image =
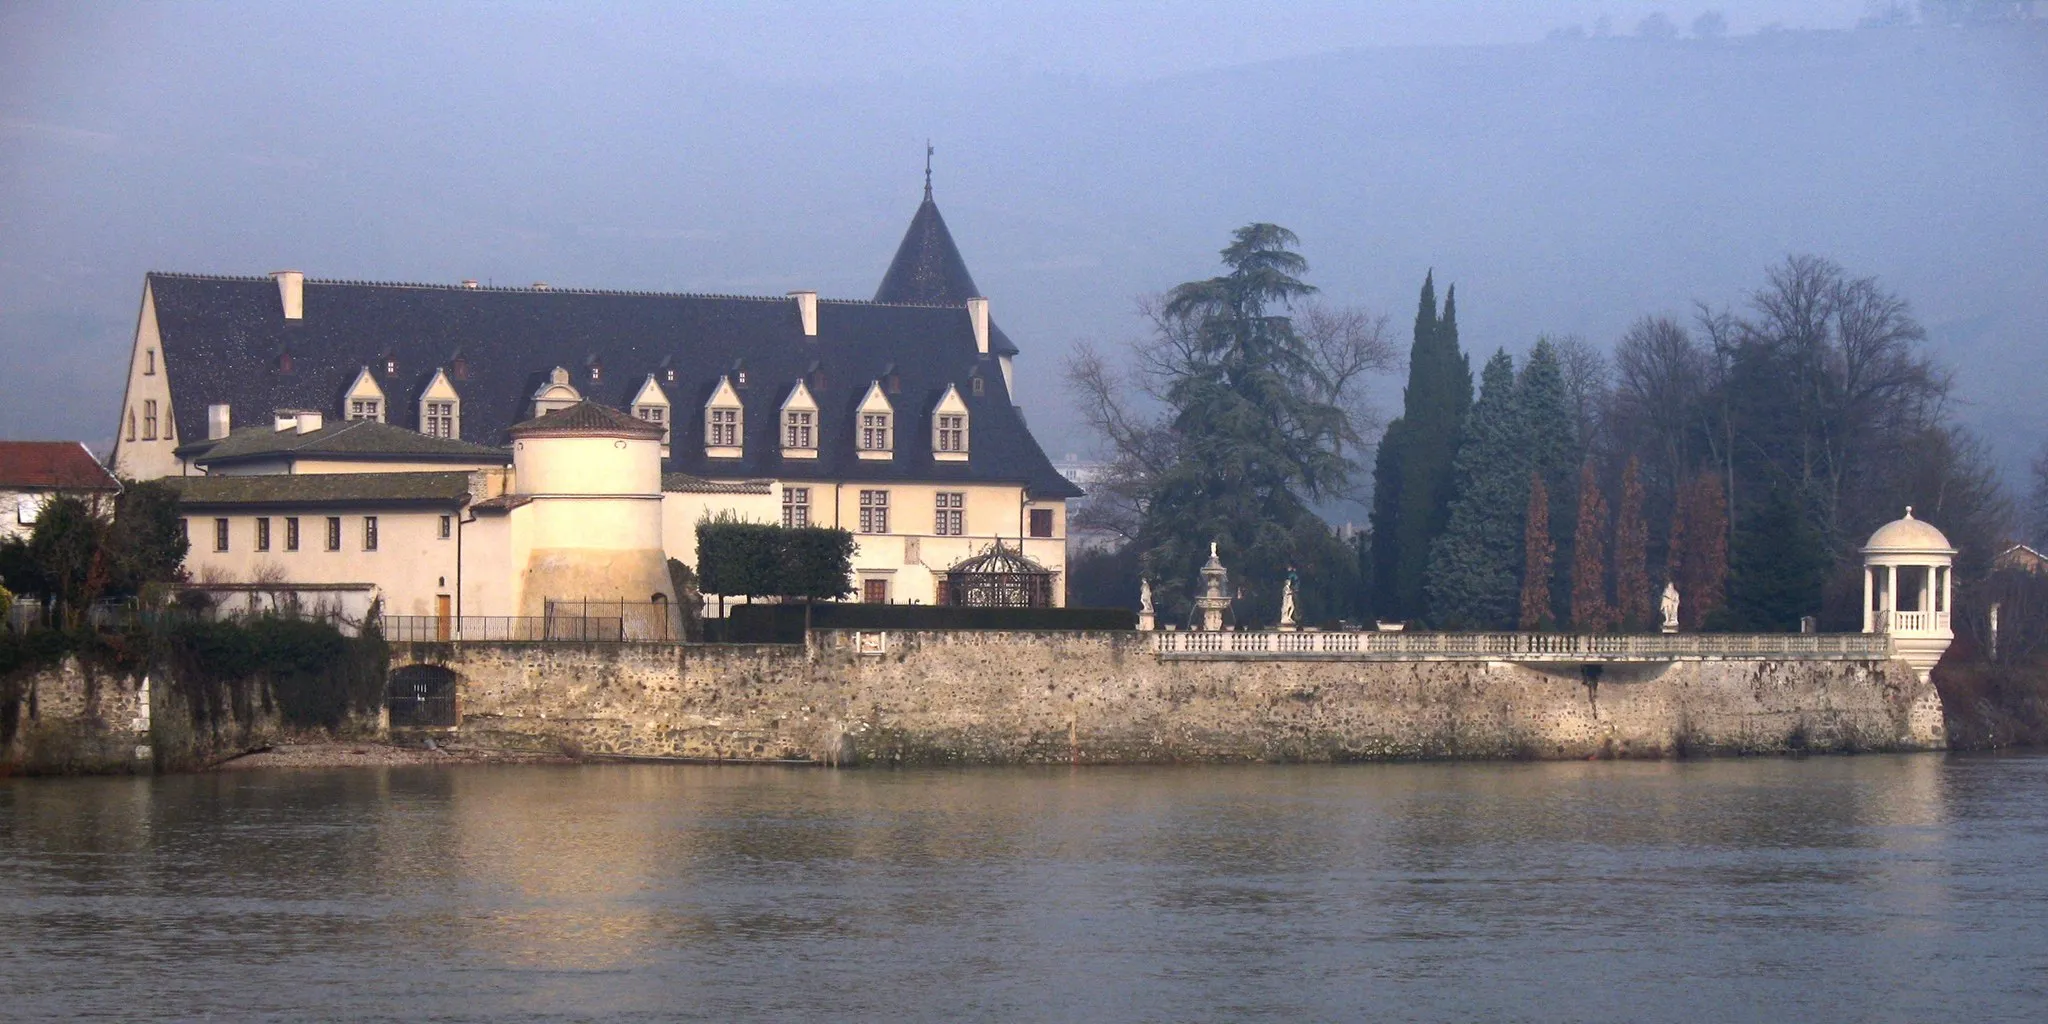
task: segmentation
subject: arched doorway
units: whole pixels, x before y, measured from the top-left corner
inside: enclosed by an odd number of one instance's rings
[[[392,671],[387,687],[387,702],[391,728],[451,728],[457,725],[455,698],[456,674],[444,667],[433,665],[411,665]]]

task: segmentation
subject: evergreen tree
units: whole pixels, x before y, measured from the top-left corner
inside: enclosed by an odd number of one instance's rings
[[[1547,513],[1547,522],[1557,524],[1561,537],[1552,537],[1555,548],[1553,566],[1572,565],[1573,535],[1568,525],[1575,522],[1576,473],[1583,459],[1583,445],[1578,433],[1579,415],[1563,370],[1560,354],[1549,338],[1538,339],[1518,380],[1518,394],[1524,421],[1525,467],[1541,475],[1551,503]],[[1544,574],[1545,584],[1550,587],[1549,608],[1568,608],[1570,596],[1568,574],[1554,571]]]
[[[1638,459],[1631,455],[1623,472],[1620,502],[1615,521],[1614,561],[1616,617],[1624,630],[1645,630],[1652,627],[1651,585],[1647,568],[1647,526],[1643,516],[1643,490]]]
[[[1483,394],[1472,408],[1454,464],[1457,491],[1444,532],[1434,541],[1426,585],[1430,622],[1446,628],[1507,629],[1517,620],[1523,548],[1523,521],[1527,499],[1525,436],[1512,357],[1500,350],[1482,369]]]
[[[1468,358],[1459,349],[1455,317],[1455,288],[1447,296],[1441,318],[1436,311],[1432,274],[1426,277],[1419,300],[1401,417],[1389,426],[1376,459],[1373,525],[1375,599],[1374,612],[1384,618],[1419,619],[1426,608],[1424,584],[1433,542],[1445,527],[1454,490],[1454,462],[1464,422],[1472,404],[1472,376]]]
[[[1713,624],[1740,631],[1783,632],[1796,630],[1802,616],[1819,614],[1829,560],[1822,538],[1805,503],[1788,484],[1774,487],[1760,505],[1747,515],[1737,538],[1725,612]]]
[[[1609,631],[1613,625],[1613,610],[1606,596],[1607,553],[1605,539],[1609,524],[1608,509],[1591,465],[1587,462],[1581,471],[1571,579],[1571,613],[1573,631],[1581,633],[1595,633]]]
[[[1335,538],[1308,505],[1344,482],[1352,466],[1336,450],[1345,422],[1342,412],[1319,398],[1325,381],[1284,308],[1315,290],[1298,278],[1308,263],[1289,248],[1299,242],[1293,233],[1270,223],[1239,228],[1222,254],[1226,275],[1176,286],[1166,298],[1165,315],[1192,325],[1190,367],[1166,392],[1182,457],[1159,477],[1140,531],[1144,566],[1170,603],[1183,603],[1214,540],[1248,592],[1244,607],[1277,614],[1279,588],[1289,566],[1300,566],[1307,586],[1317,570],[1329,570]]]
[[[1556,624],[1551,589],[1553,546],[1549,531],[1549,495],[1541,473],[1531,472],[1529,478],[1529,492],[1525,516],[1524,573],[1520,598],[1519,628],[1523,630],[1551,630]]]
[[[1680,627],[1689,630],[1698,629],[1725,604],[1728,570],[1727,547],[1728,532],[1724,493],[1718,474],[1710,470],[1679,484],[1667,556],[1666,577],[1680,590]]]

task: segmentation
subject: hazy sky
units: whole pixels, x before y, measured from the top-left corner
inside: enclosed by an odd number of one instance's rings
[[[937,141],[939,200],[998,319],[1020,346],[1021,399],[1054,455],[1083,446],[1058,393],[1057,365],[1072,341],[1133,335],[1132,296],[1210,272],[1230,228],[1259,218],[1296,229],[1329,299],[1407,314],[1424,268],[1459,282],[1467,345],[1521,351],[1544,330],[1611,342],[1635,315],[1736,301],[1783,254],[1816,251],[1893,284],[1911,298],[1960,374],[1969,415],[2013,465],[2048,433],[2034,372],[2048,328],[2046,52],[1935,29],[1911,35],[1847,31],[1873,6],[1861,0],[1687,3],[1508,0],[1354,3],[854,3],[369,5],[0,3],[0,435],[109,438],[143,272],[152,269],[254,274],[289,266],[319,277],[518,283],[777,294],[801,286],[848,298],[870,295],[916,204],[924,138]],[[1837,30],[1701,43],[1543,42],[1552,29],[1607,20],[1618,37],[1658,10],[1684,30],[1710,6],[1741,36],[1768,28]]]

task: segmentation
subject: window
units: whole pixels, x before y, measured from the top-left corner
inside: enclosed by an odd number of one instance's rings
[[[864,533],[888,533],[888,490],[862,490],[859,495],[860,517],[860,531]]]
[[[154,375],[156,372],[156,354],[155,349],[151,348],[145,350],[145,367],[144,371],[145,375]]]
[[[297,551],[300,547],[300,521],[298,517],[285,517],[285,551]]]
[[[786,487],[783,492],[782,509],[782,525],[786,528],[798,528],[810,525],[810,489],[806,487]]]
[[[1030,509],[1029,514],[1029,536],[1035,538],[1050,538],[1054,536],[1053,509]]]
[[[326,549],[330,551],[338,551],[341,546],[341,517],[326,517]]]
[[[448,515],[439,516],[438,532],[439,539],[449,539],[452,535],[453,516]]]
[[[966,416],[961,414],[941,414],[936,417],[935,451],[947,453],[963,453],[967,451]]]
[[[189,547],[189,520],[181,517],[178,521],[178,529],[180,539],[186,541]]]
[[[135,411],[131,406],[127,413],[127,421],[126,440],[133,442],[137,439],[137,419]]]
[[[385,372],[387,376],[395,376],[398,371],[398,365],[395,358],[387,356],[385,360]]]
[[[714,447],[740,447],[739,422],[740,410],[731,408],[713,408],[708,412],[707,445]]]
[[[791,410],[785,413],[785,448],[796,449],[815,449],[813,426],[813,413],[806,410]]]
[[[887,413],[862,413],[861,417],[860,448],[867,451],[888,451],[892,449],[890,423],[891,415]]]
[[[884,578],[868,578],[862,581],[862,599],[864,603],[881,604],[887,604],[889,600],[888,580]]]
[[[428,436],[442,438],[453,438],[456,432],[455,419],[455,403],[450,401],[427,401],[425,405],[425,413],[422,432]]]
[[[378,516],[364,516],[363,521],[363,551],[376,551],[378,547]]]
[[[942,536],[960,536],[964,534],[964,492],[939,492],[936,497],[935,522],[935,534]]]
[[[380,400],[374,399],[351,399],[349,407],[348,420],[380,420]]]
[[[157,435],[158,405],[156,400],[144,400],[143,405],[143,419],[142,440],[155,440]]]
[[[971,379],[971,392],[974,396],[979,397],[983,396],[985,392],[985,386],[983,378],[976,376]]]
[[[254,548],[258,551],[269,551],[271,546],[271,520],[267,517],[257,517],[255,521],[255,537]]]
[[[229,550],[229,521],[226,517],[214,518],[214,551],[219,552],[225,552]]]

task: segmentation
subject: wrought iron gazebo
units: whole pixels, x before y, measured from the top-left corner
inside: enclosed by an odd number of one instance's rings
[[[937,595],[940,605],[978,607],[1039,608],[1052,606],[1056,574],[998,539],[983,551],[954,565],[940,576]]]

